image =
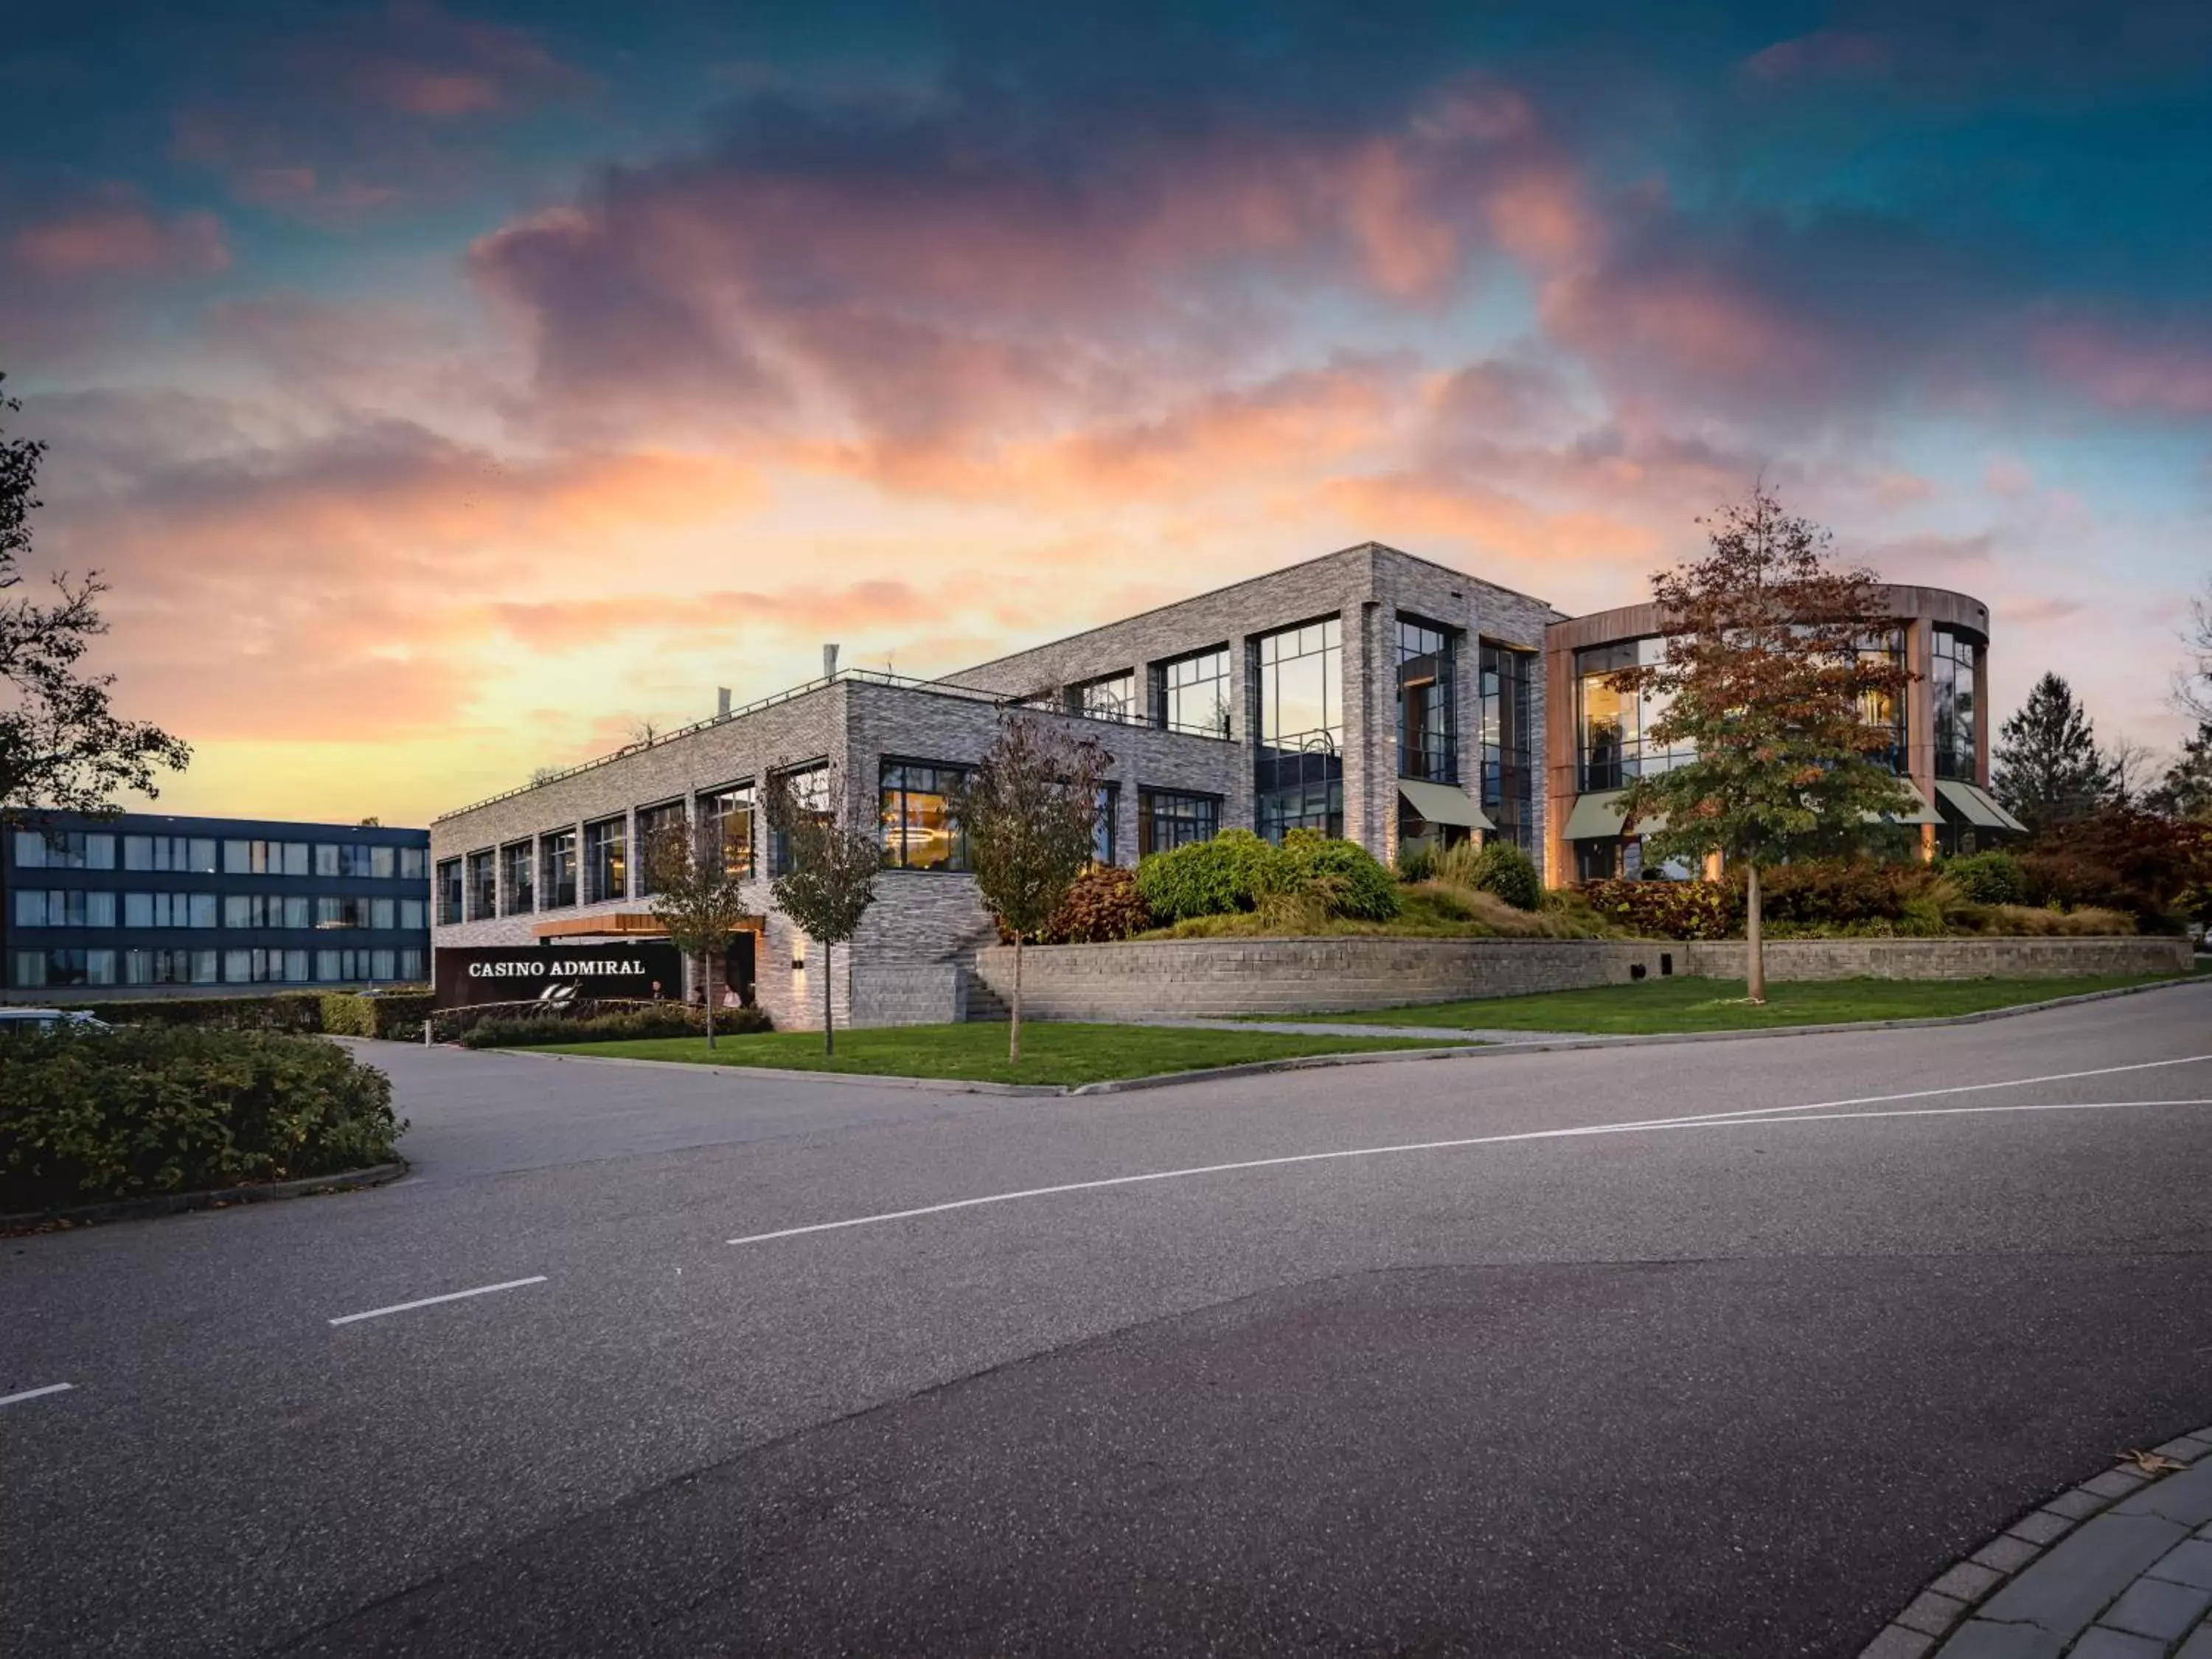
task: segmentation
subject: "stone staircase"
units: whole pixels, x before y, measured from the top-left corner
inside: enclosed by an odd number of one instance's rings
[[[965,969],[965,1019],[970,1022],[1007,1022],[1011,1017],[1011,1011],[1006,1000],[992,989],[973,969]]]

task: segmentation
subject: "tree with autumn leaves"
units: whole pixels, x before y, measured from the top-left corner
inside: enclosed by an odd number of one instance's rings
[[[1693,759],[1631,782],[1623,797],[1624,822],[1644,830],[1647,854],[1662,859],[1717,855],[1746,876],[1747,998],[1755,1004],[1766,1000],[1759,878],[1762,869],[1796,858],[1850,849],[1893,830],[1889,815],[1910,812],[1917,804],[1908,787],[1875,757],[1894,744],[1893,726],[1867,712],[1893,706],[1913,676],[1893,653],[1862,648],[1894,625],[1883,618],[1872,571],[1833,567],[1826,531],[1785,511],[1765,483],[1706,521],[1711,554],[1652,579],[1665,647],[1662,659],[1612,676],[1613,689],[1650,696],[1661,708],[1644,734],[1654,749],[1694,750]]]

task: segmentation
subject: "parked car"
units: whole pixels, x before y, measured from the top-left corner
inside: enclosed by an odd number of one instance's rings
[[[88,1012],[55,1008],[0,1006],[0,1036],[12,1030],[47,1032],[64,1027],[81,1034],[105,1033],[114,1029],[111,1024]]]

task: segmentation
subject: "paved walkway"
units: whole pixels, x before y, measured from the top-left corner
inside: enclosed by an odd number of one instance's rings
[[[2148,1453],[2132,1456],[2042,1506],[1937,1577],[1864,1651],[1863,1659],[2212,1659],[2212,1425]]]

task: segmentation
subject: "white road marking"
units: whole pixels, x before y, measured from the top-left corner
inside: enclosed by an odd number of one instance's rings
[[[74,1385],[67,1382],[61,1382],[27,1390],[5,1396],[0,1396],[0,1407],[31,1400],[71,1390]]]
[[[2163,1105],[2212,1105],[2212,1099],[2037,1103],[2012,1106],[1937,1108],[1919,1110],[1844,1112],[1833,1108],[1878,1104],[2212,1060],[2209,1055],[1984,1085],[1954,1087],[1751,1112],[1692,1115],[1282,1156],[1091,1180],[993,1194],[739,1237],[726,1241],[733,1247],[914,1218],[1006,1202],[1158,1182],[1298,1164],[1547,1140],[1675,1129],[1742,1127],[1859,1119],[1989,1114],[2012,1111],[2099,1110]]]
[[[434,1305],[548,1282],[545,1275],[538,1275],[528,1278],[460,1291],[333,1318],[328,1321],[331,1325],[338,1326]]]

